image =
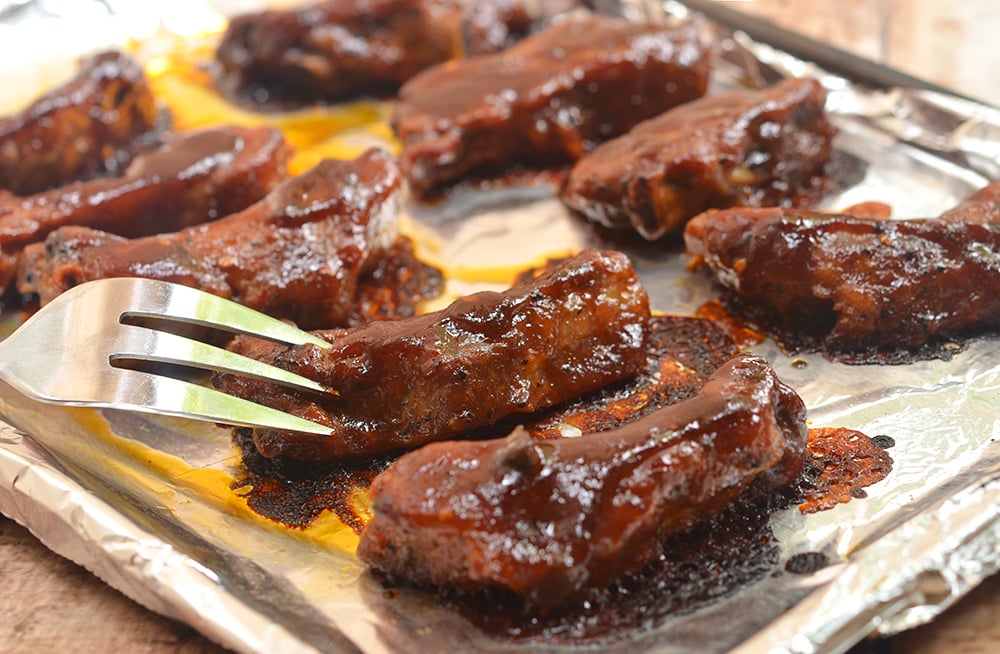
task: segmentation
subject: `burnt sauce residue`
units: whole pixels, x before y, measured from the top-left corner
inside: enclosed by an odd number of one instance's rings
[[[243,453],[244,475],[233,484],[233,488],[248,489],[242,492],[249,507],[259,515],[293,528],[306,528],[325,510],[333,513],[347,526],[360,534],[366,518],[351,499],[357,489],[367,489],[376,475],[387,467],[393,458],[388,456],[372,459],[359,466],[339,466],[328,464],[312,464],[280,459],[270,459],[258,454],[249,429],[239,429],[235,431],[237,444]]]
[[[838,504],[866,497],[865,488],[885,478],[892,469],[892,459],[884,447],[886,436],[871,438],[858,431],[842,428],[815,428],[809,430],[806,461],[797,489],[802,499],[799,508],[805,514],[832,508]]]
[[[486,632],[496,637],[552,643],[590,641],[597,642],[627,629],[640,628],[712,603],[770,574],[810,574],[830,563],[823,553],[806,552],[781,562],[777,540],[771,531],[768,518],[775,511],[797,506],[803,513],[823,510],[865,495],[863,489],[888,475],[892,462],[885,449],[894,443],[886,434],[872,438],[851,429],[810,429],[803,477],[781,496],[755,502],[738,502],[715,519],[664,540],[659,557],[639,573],[619,580],[609,588],[587,591],[559,610],[541,613],[513,595],[491,589],[469,594],[440,589],[427,590]],[[611,429],[665,405],[694,395],[708,376],[740,349],[730,327],[705,318],[659,316],[652,319],[645,370],[635,379],[547,411],[500,425],[482,436],[503,436],[516,424],[522,424],[536,439]],[[237,442],[243,450],[246,476],[235,483],[234,488],[251,486],[245,496],[250,507],[261,515],[294,528],[305,528],[324,510],[332,512],[359,534],[367,517],[350,502],[359,489],[367,489],[374,477],[392,462],[391,454],[354,467],[296,463],[264,458],[256,452],[248,431],[237,432]],[[392,599],[395,581],[382,578],[387,598]]]

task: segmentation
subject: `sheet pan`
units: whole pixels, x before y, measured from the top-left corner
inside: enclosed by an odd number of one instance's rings
[[[419,590],[386,594],[353,557],[354,535],[331,519],[303,532],[280,527],[251,513],[233,483],[241,465],[228,429],[110,411],[98,412],[38,405],[2,386],[0,411],[8,424],[0,425],[0,512],[28,527],[41,541],[152,610],[186,622],[221,644],[240,652],[383,651],[578,651],[596,643],[494,638]],[[811,426],[842,426],[893,437],[894,471],[861,499],[806,517],[791,508],[771,518],[782,562],[802,552],[823,552],[833,563],[811,575],[787,575],[781,568],[710,605],[625,631],[599,645],[602,651],[842,651],[872,630],[887,635],[929,620],[1000,566],[1000,338],[978,339],[951,359],[885,367],[836,364],[817,356],[787,356],[771,341],[755,347],[808,403]],[[830,106],[841,132],[835,145],[864,175],[858,183],[826,202],[831,209],[866,200],[889,202],[898,217],[936,215],[998,174],[999,113],[990,107],[924,90],[867,88],[720,26],[717,37],[730,55],[717,66],[713,90],[783,74],[816,74],[831,91]],[[424,245],[426,256],[449,263],[451,295],[479,288],[476,273],[500,260],[510,267],[592,244],[593,234],[568,216],[547,188],[524,192],[460,195],[433,209],[410,204],[404,217]],[[683,255],[644,248],[630,252],[658,310],[689,315],[715,293],[706,280],[685,273]],[[197,32],[219,28],[215,7],[184,2],[199,10],[180,20],[145,21],[131,35],[153,39],[161,30]],[[612,3],[612,10],[658,18],[686,10],[676,3]],[[110,25],[128,24],[133,6],[108,2]],[[17,13],[19,30],[60,18]]]

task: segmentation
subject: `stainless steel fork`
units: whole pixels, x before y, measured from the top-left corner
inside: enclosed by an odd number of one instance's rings
[[[324,348],[330,345],[313,335],[234,302],[189,287],[148,279],[114,278],[85,283],[71,289],[41,309],[0,344],[0,378],[27,397],[53,404],[132,410],[242,426],[261,427],[329,435],[331,428],[215,390],[174,376],[178,366],[249,376],[319,393],[329,392],[322,385],[293,373],[169,331],[179,326],[246,334],[288,344],[312,343]],[[172,364],[147,371],[151,364]]]

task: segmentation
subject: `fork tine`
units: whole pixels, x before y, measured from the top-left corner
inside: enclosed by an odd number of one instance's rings
[[[329,436],[334,432],[329,427],[204,386],[160,374],[128,368],[142,362],[162,362],[255,377],[317,392],[332,392],[316,382],[211,345],[146,326],[118,323],[119,316],[136,307],[137,314],[253,335],[292,344],[314,341],[312,335],[236,304],[186,287],[143,279],[117,278],[88,282],[74,287],[37,312],[1,343],[5,354],[0,359],[0,379],[26,396],[44,402],[63,405],[110,408],[185,417],[226,424],[275,429]],[[329,346],[324,340],[316,345]]]
[[[120,278],[123,286],[128,284],[130,297],[128,308],[121,312],[123,322],[141,319],[147,324],[157,321],[168,321],[213,328],[232,333],[253,335],[270,340],[295,345],[308,343],[324,348],[332,347],[329,343],[305,331],[235,302],[197,289],[173,283],[156,280]]]
[[[215,346],[182,336],[131,325],[121,325],[121,331],[116,336],[109,360],[115,367],[129,367],[130,362],[140,361],[181,365],[216,372],[221,372],[250,377],[291,387],[321,393],[331,393],[330,389],[308,378],[263,362],[252,359]]]
[[[140,412],[189,418],[238,426],[259,427],[307,433],[324,436],[332,436],[332,428],[302,418],[203,386],[169,377],[156,376],[131,370],[119,370],[129,391],[125,396],[116,398],[112,401],[82,403],[88,406],[102,406],[107,408],[133,410]]]

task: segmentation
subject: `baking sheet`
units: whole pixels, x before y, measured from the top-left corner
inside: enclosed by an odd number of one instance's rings
[[[404,590],[388,596],[353,557],[354,536],[331,519],[300,533],[254,516],[231,485],[240,461],[226,429],[109,411],[102,413],[37,405],[0,386],[0,411],[13,426],[0,426],[0,512],[25,525],[45,543],[156,612],[185,621],[223,645],[242,652],[297,651],[574,650],[589,644],[494,640],[424,593]],[[804,517],[793,508],[772,517],[782,562],[800,552],[824,552],[834,563],[809,577],[783,573],[767,576],[712,605],[648,625],[599,646],[604,651],[721,651],[730,650],[840,651],[873,630],[888,634],[928,620],[1000,566],[1000,339],[979,340],[950,360],[886,367],[837,365],[816,356],[787,357],[769,341],[756,347],[808,404],[811,426],[843,426],[894,438],[892,474],[868,490],[868,498]],[[734,84],[740,75],[818,72],[832,92],[830,106],[842,131],[835,145],[864,176],[856,185],[826,202],[831,209],[866,200],[890,202],[897,217],[936,215],[987,182],[1000,123],[992,109],[915,91],[863,89],[742,37],[724,33],[726,48],[754,63],[740,71],[721,64],[712,89]],[[545,188],[530,191],[463,194],[434,209],[410,205],[405,218],[422,242],[425,257],[448,263],[450,295],[481,287],[482,270],[525,263],[593,244],[594,233],[568,216]],[[646,248],[630,252],[658,310],[690,314],[714,293],[705,280],[684,273],[685,257]],[[218,13],[203,5],[184,23],[184,34],[217,28]],[[142,38],[180,29],[175,20],[150,21],[146,4]],[[664,7],[655,3],[626,3],[628,11],[659,15]],[[109,6],[108,19],[127,13],[131,3],[95,3]],[[929,103],[948,110],[913,114],[915,103]]]

